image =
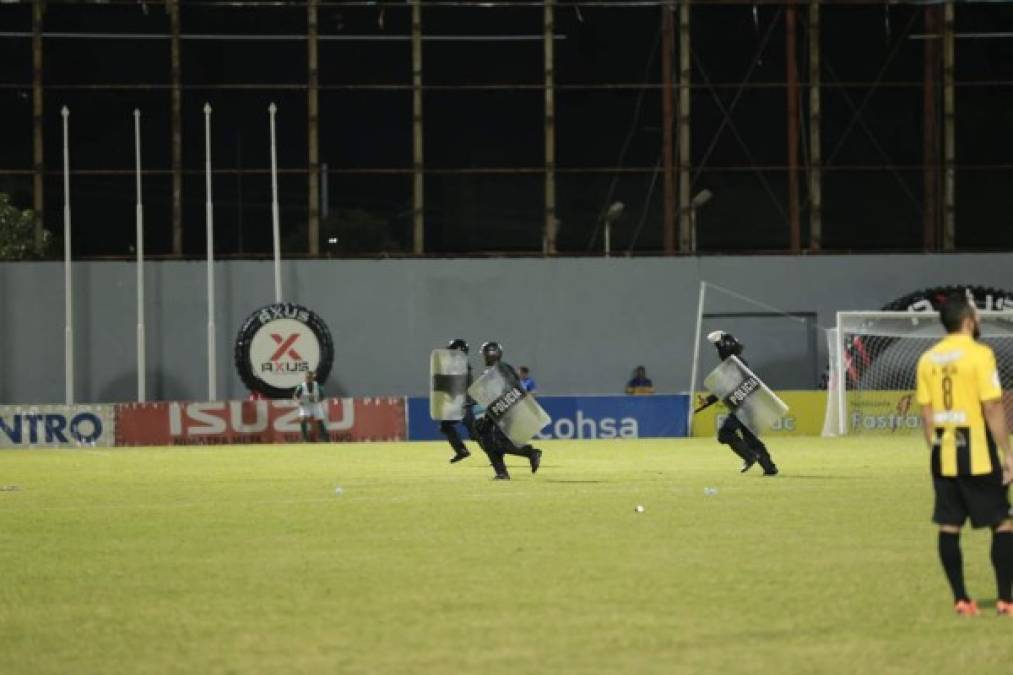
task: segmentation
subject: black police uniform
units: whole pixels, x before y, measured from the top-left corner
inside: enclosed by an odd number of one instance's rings
[[[503,432],[495,422],[486,415],[475,424],[479,445],[487,455],[496,473],[495,478],[501,480],[509,480],[510,476],[504,461],[504,455],[509,454],[525,457],[529,460],[532,473],[536,473],[540,465],[542,451],[527,444],[518,449],[513,443]],[[509,385],[524,392],[520,379],[514,368],[500,359],[486,368],[497,368],[507,381]],[[483,355],[489,346],[494,346],[495,351],[501,355],[501,349],[497,343],[487,343],[483,345]]]
[[[717,439],[720,443],[728,445],[743,461],[741,471],[745,472],[755,463],[759,463],[764,471],[764,475],[774,476],[779,472],[764,443],[738,419],[734,413],[729,413],[717,433]],[[719,341],[715,343],[720,359],[723,361],[735,355],[748,367],[748,363],[740,356],[745,347],[729,333],[723,333]],[[697,412],[718,401],[716,396],[710,395]]]

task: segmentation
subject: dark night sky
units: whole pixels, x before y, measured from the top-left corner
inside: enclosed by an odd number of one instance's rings
[[[920,7],[823,7],[823,150],[830,166],[824,178],[824,229],[829,249],[915,249],[921,244],[922,171],[844,170],[849,166],[919,165],[922,160],[921,87],[837,87],[837,82],[921,82],[923,43],[904,37],[923,29]],[[203,102],[213,104],[213,160],[217,169],[269,167],[267,104],[279,104],[279,165],[290,170],[306,167],[306,92],[280,89],[214,90],[216,84],[300,84],[306,81],[306,49],[301,42],[183,42],[184,166],[185,251],[195,255],[204,252]],[[785,172],[780,170],[742,171],[751,164],[778,167],[786,163],[785,89],[777,86],[744,90],[732,115],[741,144],[727,128],[707,152],[723,119],[720,108],[732,105],[736,88],[693,90],[693,160],[700,167],[693,191],[710,188],[717,196],[700,214],[700,247],[706,251],[775,250],[787,247]],[[321,159],[330,165],[330,203],[343,239],[366,250],[410,248],[411,176],[344,173],[349,170],[411,167],[411,91],[321,90]],[[542,91],[536,89],[496,91],[430,89],[424,99],[426,167],[430,169],[537,168],[543,163]],[[543,178],[540,174],[470,175],[433,173],[426,177],[427,249],[440,253],[488,250],[533,252],[541,248]],[[166,89],[73,91],[54,87],[46,92],[45,145],[48,170],[60,168],[60,105],[72,109],[72,162],[75,169],[133,169],[132,109],[143,111],[145,167],[166,170],[170,164],[170,98]],[[559,168],[654,167],[659,158],[662,122],[658,90],[560,90],[556,93]],[[586,8],[557,10],[557,84],[660,82],[657,8]],[[785,78],[783,15],[775,8],[735,6],[694,8],[695,82],[737,83],[745,76],[766,37],[750,81],[780,84]],[[52,39],[45,41],[46,85],[94,83],[166,85],[169,77],[169,41],[91,41]],[[508,83],[538,85],[542,78],[542,44],[535,42],[426,42],[423,75],[427,85]],[[75,250],[79,255],[127,255],[133,234],[133,176],[74,176]],[[1013,164],[1013,134],[1008,133],[1013,86],[958,87],[957,162],[967,165]],[[958,172],[958,245],[968,249],[1013,248],[1008,195],[1013,193],[1013,170],[969,169]],[[220,174],[215,179],[217,248],[222,253],[264,253],[271,243],[268,176]],[[0,89],[4,136],[0,151],[0,170],[31,168],[31,41],[0,38],[0,82],[23,87]],[[321,43],[321,85],[410,83],[410,44],[406,41]],[[560,173],[558,191],[561,250],[586,253],[614,176],[607,172]],[[183,33],[299,34],[306,30],[305,8],[235,9],[183,2]],[[615,234],[614,247],[648,253],[661,247],[661,185],[649,173],[617,175],[613,196],[628,205]],[[152,2],[147,15],[135,5],[77,7],[51,2],[45,17],[46,31],[169,33],[165,10]],[[541,8],[425,8],[424,32],[435,35],[540,34]],[[378,8],[328,6],[320,9],[321,35],[408,35],[409,9],[387,8],[380,28]],[[960,40],[957,47],[957,77],[962,81],[1013,79],[1013,40]],[[170,252],[170,178],[160,175],[144,178],[148,251]],[[306,177],[292,174],[280,177],[283,227],[290,252],[305,249]],[[978,5],[958,7],[958,31],[1013,31],[1013,7]],[[46,224],[60,230],[61,176],[47,178]],[[30,7],[2,5],[0,30],[30,30]],[[0,176],[0,189],[12,192],[20,205],[31,206],[30,176]],[[862,124],[851,125],[853,107],[864,103]],[[806,40],[800,29],[800,69],[805,73]],[[359,222],[366,231],[350,231],[348,222]]]

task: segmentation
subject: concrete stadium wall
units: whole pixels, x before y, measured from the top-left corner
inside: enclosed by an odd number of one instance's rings
[[[477,345],[490,338],[503,342],[508,362],[530,366],[544,394],[619,393],[635,365],[645,365],[659,392],[679,392],[688,389],[695,315],[700,280],[716,283],[786,311],[811,313],[818,326],[831,326],[837,310],[871,309],[923,287],[958,283],[1013,288],[1013,254],[944,255],[563,259],[292,261],[283,263],[285,297],[314,309],[328,322],[336,344],[335,366],[327,388],[330,393],[357,396],[426,394],[429,350],[458,335]],[[0,403],[54,403],[63,401],[63,276],[61,263],[0,263]],[[74,264],[75,302],[76,399],[80,402],[132,401],[135,393],[135,271],[132,263],[84,262]],[[199,262],[151,262],[146,266],[149,398],[182,400],[206,398],[206,341],[205,266]],[[748,346],[746,357],[775,388],[814,388],[826,362],[823,332],[786,319],[765,316],[763,309],[714,291],[707,301],[708,318],[704,330],[720,327],[738,333]],[[217,264],[218,380],[221,399],[247,395],[232,363],[232,345],[241,322],[251,311],[274,298],[271,262],[236,261]],[[712,349],[701,348],[705,369],[717,363]]]

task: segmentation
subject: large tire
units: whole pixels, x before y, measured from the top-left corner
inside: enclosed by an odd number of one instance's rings
[[[306,371],[313,370],[319,383],[325,384],[333,365],[334,349],[331,334],[325,322],[311,310],[295,303],[277,303],[262,307],[250,315],[239,330],[234,349],[235,364],[241,380],[251,392],[258,392],[270,398],[286,398],[291,396],[296,385],[302,382]]]

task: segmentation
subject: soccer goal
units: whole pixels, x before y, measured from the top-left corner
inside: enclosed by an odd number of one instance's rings
[[[915,400],[916,367],[919,357],[945,334],[936,311],[858,311],[837,313],[836,328],[828,330],[829,369],[828,398],[823,436],[880,433],[892,434],[919,430],[921,424],[919,408]],[[991,347],[995,353],[1003,390],[1007,420],[1013,421],[1013,311],[981,311],[981,341]]]

